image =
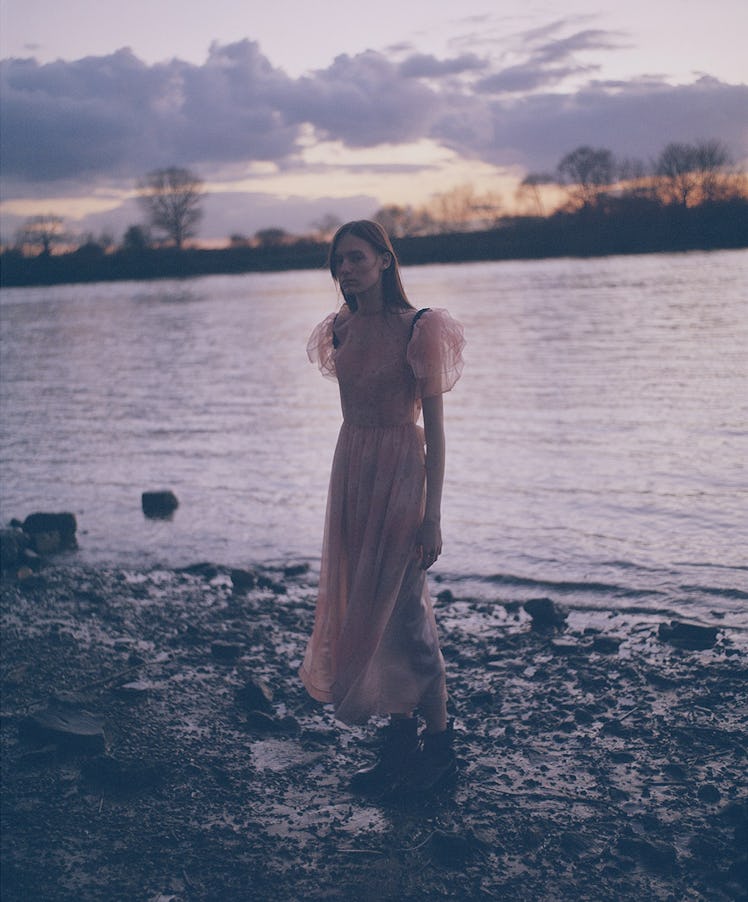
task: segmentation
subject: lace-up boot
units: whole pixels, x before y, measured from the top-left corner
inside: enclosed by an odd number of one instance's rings
[[[453,721],[450,720],[445,730],[438,733],[423,732],[421,746],[415,759],[411,766],[411,772],[404,786],[409,791],[415,793],[426,793],[438,789],[456,776],[457,772],[457,763],[453,745]]]
[[[350,786],[354,791],[374,795],[382,795],[393,791],[411,771],[419,753],[419,743],[416,717],[395,718],[383,729],[383,740],[377,761],[372,765],[357,772],[351,777]]]

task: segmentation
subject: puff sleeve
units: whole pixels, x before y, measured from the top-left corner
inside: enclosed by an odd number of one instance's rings
[[[313,329],[307,344],[307,352],[310,362],[316,364],[323,375],[336,380],[337,376],[334,355],[333,332],[336,312],[332,312],[320,323]]]
[[[429,309],[416,321],[407,351],[407,360],[416,378],[418,398],[424,398],[443,393],[450,390],[459,379],[463,368],[463,360],[462,353],[465,343],[463,326],[444,309]]]

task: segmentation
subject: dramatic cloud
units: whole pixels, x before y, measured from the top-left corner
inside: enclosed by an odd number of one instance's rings
[[[328,69],[319,71],[310,77],[302,77],[283,96],[286,115],[292,115],[296,122],[312,124],[322,138],[342,141],[350,147],[370,147],[386,143],[406,143],[427,136],[439,106],[438,96],[430,88],[415,81],[402,78],[398,67],[378,52],[369,51],[354,57],[339,55]]]
[[[737,158],[745,158],[748,148],[748,121],[744,113],[748,106],[748,85],[727,85],[710,78],[703,78],[690,85],[672,86],[657,81],[618,85],[592,85],[573,94],[547,93],[532,95],[510,103],[493,102],[490,109],[493,137],[491,143],[476,149],[481,158],[500,164],[511,164],[519,159],[530,169],[551,169],[564,152],[583,144],[606,147],[621,157],[652,158],[670,141],[692,142],[713,138],[723,141]]]
[[[148,169],[176,162],[218,164],[224,162],[280,159],[296,150],[299,127],[286,121],[276,99],[287,89],[290,80],[268,63],[254,43],[246,41],[226,47],[213,47],[206,63],[199,67],[176,60],[148,67],[126,49],[108,56],[39,65],[33,60],[6,60],[2,74],[1,143],[5,177],[36,181],[104,175],[122,178],[137,175]]]
[[[406,46],[337,57],[330,66],[296,78],[273,66],[252,40],[213,46],[202,66],[176,59],[148,66],[126,48],[110,55],[41,64],[32,59],[9,59],[2,64],[0,137],[5,199],[92,192],[98,184],[131,188],[135,180],[153,168],[171,165],[193,166],[205,179],[235,179],[248,175],[253,164],[271,164],[275,172],[310,171],[306,149],[318,142],[333,142],[346,149],[378,148],[430,140],[469,159],[528,170],[551,169],[568,150],[584,143],[606,147],[621,155],[646,158],[655,155],[669,140],[722,139],[739,159],[748,153],[745,111],[748,107],[748,88],[704,77],[690,84],[674,86],[659,77],[614,83],[589,80],[599,71],[595,58],[625,45],[624,35],[576,27],[571,18],[507,38],[502,44],[476,43],[476,49],[443,58],[419,53]]]

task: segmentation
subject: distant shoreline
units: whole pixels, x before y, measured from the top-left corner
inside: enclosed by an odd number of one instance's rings
[[[656,215],[625,214],[607,215],[599,210],[555,215],[547,218],[521,217],[507,220],[499,227],[489,230],[397,238],[393,242],[403,265],[413,265],[545,259],[564,257],[589,257],[738,249],[748,248],[748,202],[741,199],[689,208],[659,208]],[[147,280],[325,268],[328,243],[304,238],[273,246],[200,249],[148,248],[138,252],[120,250],[109,254],[96,245],[86,245],[74,252],[27,257],[12,249],[0,255],[0,286],[17,287],[100,282]]]

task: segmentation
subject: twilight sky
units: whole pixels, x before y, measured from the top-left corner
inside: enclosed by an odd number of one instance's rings
[[[300,233],[327,212],[346,218],[368,216],[385,203],[423,203],[433,194],[464,183],[501,193],[510,208],[517,182],[529,171],[551,171],[564,153],[583,143],[610,148],[618,155],[651,160],[668,141],[724,140],[736,160],[748,159],[748,63],[744,49],[748,12],[746,0],[596,0],[558,2],[526,0],[388,0],[358,5],[327,0],[211,0],[210,4],[187,0],[4,0],[0,6],[2,231],[5,240],[28,214],[53,212],[66,216],[69,229],[110,230],[118,240],[126,226],[142,218],[131,197],[136,180],[153,168],[178,164],[197,171],[210,191],[200,237],[210,239],[276,225]]]

